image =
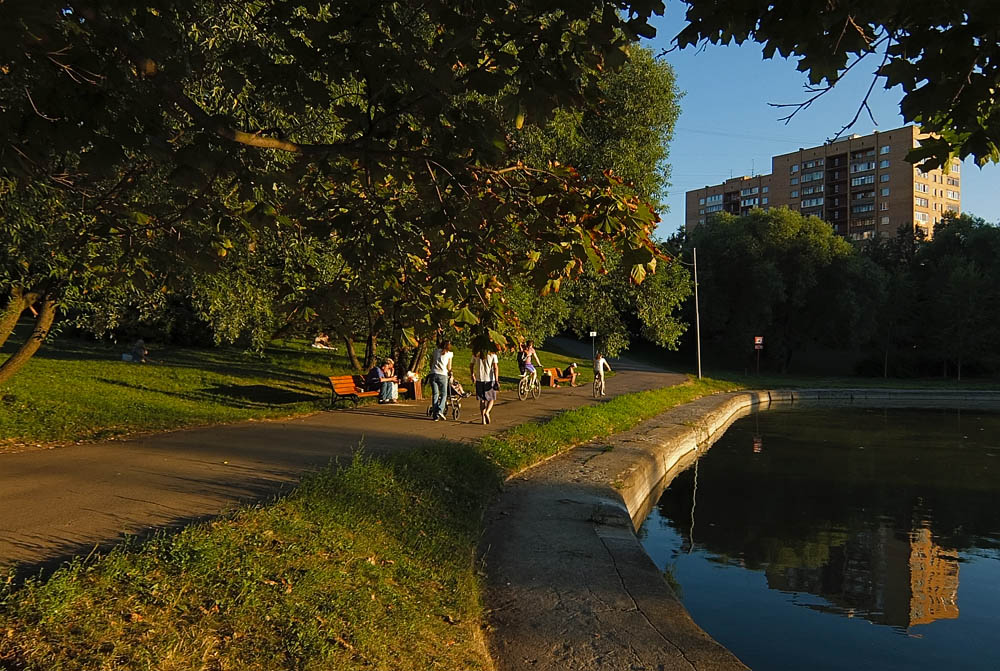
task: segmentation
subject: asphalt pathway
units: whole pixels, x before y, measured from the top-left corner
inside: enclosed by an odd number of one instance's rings
[[[118,542],[125,536],[174,526],[220,514],[238,503],[264,499],[294,484],[304,472],[350,456],[361,446],[367,453],[382,454],[441,439],[464,441],[595,402],[589,385],[575,388],[544,389],[539,400],[518,401],[512,383],[505,383],[490,426],[481,425],[475,398],[465,399],[460,421],[432,422],[424,414],[430,400],[407,402],[390,406],[368,405],[353,409],[327,411],[292,420],[255,422],[175,431],[134,439],[0,455],[0,570],[15,564],[29,571]],[[686,378],[630,361],[610,360],[618,375],[608,379],[608,396],[679,384]],[[565,349],[575,351],[572,342],[558,342]]]

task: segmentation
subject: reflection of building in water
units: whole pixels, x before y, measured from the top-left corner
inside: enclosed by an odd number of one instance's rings
[[[819,566],[784,565],[773,562],[766,570],[768,584],[772,589],[816,594],[827,600],[829,605],[812,605],[808,607],[860,616],[873,622],[904,628],[937,620],[957,618],[958,563],[957,558],[935,544],[928,529],[919,529],[911,533],[909,541],[898,538],[888,527],[853,534],[843,545],[829,548],[829,559]]]
[[[933,543],[929,529],[919,529],[911,533],[910,576],[911,588],[910,625],[926,624],[939,619],[957,619],[959,612],[957,601],[958,579],[958,563],[955,556],[948,554],[940,547]]]

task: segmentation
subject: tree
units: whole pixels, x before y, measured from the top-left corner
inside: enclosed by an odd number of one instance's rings
[[[562,165],[530,165],[512,158],[509,129],[522,127],[526,118],[543,123],[557,106],[581,102],[596,93],[594,75],[625,64],[629,43],[653,33],[647,19],[664,8],[659,1],[476,3],[433,2],[404,7],[392,2],[355,0],[334,6],[277,0],[135,4],[14,0],[0,4],[0,135],[0,176],[15,186],[1,191],[0,217],[20,206],[6,198],[27,185],[41,186],[68,213],[92,219],[86,239],[96,259],[148,237],[158,243],[162,263],[144,263],[137,274],[125,263],[115,281],[129,282],[141,275],[154,284],[165,283],[178,267],[175,252],[192,243],[218,257],[248,255],[266,238],[306,235],[333,241],[348,267],[367,273],[372,254],[394,258],[399,271],[380,288],[380,299],[391,300],[407,281],[429,283],[447,299],[430,304],[505,340],[497,271],[530,273],[535,285],[552,289],[596,259],[601,243],[624,248],[637,268],[652,268],[658,251],[650,239],[656,213],[607,174],[586,176]],[[57,300],[83,288],[79,273],[59,270]],[[510,242],[523,238],[540,243],[528,256]],[[18,297],[5,315],[22,305]]]
[[[783,372],[787,370],[795,353],[807,343],[842,344],[863,342],[869,337],[879,286],[875,265],[857,255],[850,243],[834,234],[831,225],[815,217],[806,217],[785,208],[756,211],[741,217],[723,214],[690,231],[687,244],[698,249],[702,328],[705,339],[730,352],[747,352],[754,336],[765,335],[768,351],[775,353]]]
[[[667,62],[655,58],[649,49],[632,49],[629,61],[621,68],[597,78],[598,97],[581,106],[559,109],[547,125],[528,127],[518,146],[530,163],[548,157],[573,166],[591,180],[610,168],[622,180],[621,190],[661,207],[670,172],[668,161],[669,145],[680,108],[673,70]],[[629,254],[611,248],[594,250],[601,258],[578,277],[560,285],[568,306],[568,327],[580,338],[595,330],[600,334],[602,350],[613,355],[627,348],[633,338],[639,336],[673,349],[685,326],[674,314],[691,290],[689,274],[662,249],[661,261],[649,275],[635,264]]]
[[[949,361],[954,363],[957,377],[961,380],[963,365],[970,361],[995,355],[995,345],[1000,338],[1000,228],[979,218],[968,215],[953,216],[949,214],[935,227],[934,236],[918,249],[915,267],[922,327],[930,350],[943,354],[945,372]]]
[[[887,88],[900,86],[904,94],[899,108],[904,119],[940,136],[911,151],[908,159],[930,168],[948,166],[950,157],[973,156],[980,165],[1000,160],[1000,105],[995,94],[1000,87],[1000,17],[992,3],[955,0],[872,0],[864,2],[836,0],[820,3],[762,0],[748,0],[738,3],[720,3],[713,0],[686,0],[688,25],[675,38],[680,48],[709,41],[716,44],[741,43],[750,40],[763,44],[766,59],[778,55],[798,59],[798,69],[807,74],[809,98],[791,113],[808,106],[836,84],[843,75],[871,55],[878,64],[872,86],[881,79]],[[867,110],[867,96],[847,129]]]

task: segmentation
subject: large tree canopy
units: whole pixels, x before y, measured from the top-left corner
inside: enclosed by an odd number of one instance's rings
[[[539,0],[518,3],[353,1],[332,3],[280,0],[164,2],[9,0],[0,4],[0,215],[31,229],[37,244],[65,251],[63,260],[34,285],[14,274],[1,278],[13,313],[30,297],[44,295],[53,306],[100,274],[103,284],[142,282],[168,289],[180,268],[239,258],[250,273],[260,248],[331,246],[344,276],[328,278],[348,295],[362,287],[340,281],[364,276],[387,305],[406,295],[408,310],[422,311],[418,321],[430,325],[445,310],[444,321],[477,325],[502,341],[502,278],[514,269],[550,291],[589,263],[600,264],[599,245],[619,247],[639,274],[653,268],[658,251],[649,237],[657,215],[611,173],[581,174],[568,166],[519,161],[510,150],[511,134],[529,121],[544,123],[554,109],[596,98],[598,74],[620,67],[637,37],[653,35],[647,19],[664,8],[657,0],[611,0],[593,3]],[[85,225],[35,226],[52,201]],[[282,302],[305,302],[313,288],[281,275]],[[137,263],[117,250],[154,247],[163,263]],[[45,194],[28,205],[7,197],[30,185]],[[5,265],[19,268],[22,249],[16,247]]]
[[[763,44],[765,57],[780,56],[798,58],[798,68],[807,75],[816,97],[867,56],[888,88],[899,85],[904,93],[900,108],[904,119],[939,135],[941,139],[926,142],[910,154],[911,161],[925,161],[930,168],[948,165],[949,156],[973,157],[980,163],[1000,161],[1000,101],[996,98],[1000,83],[1000,15],[993,0],[830,0],[819,3],[796,0],[743,0],[721,3],[716,0],[686,0],[688,25],[675,38],[681,47],[707,42],[722,44],[751,40]]]

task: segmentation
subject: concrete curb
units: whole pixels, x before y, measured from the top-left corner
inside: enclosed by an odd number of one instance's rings
[[[630,431],[580,447],[513,479],[499,502],[489,512],[481,553],[487,569],[486,596],[489,646],[498,669],[592,670],[691,669],[702,671],[744,671],[747,667],[694,623],[632,531],[643,520],[671,479],[710,447],[734,421],[756,409],[779,403],[821,403],[926,407],[972,403],[1000,407],[1000,392],[864,389],[807,389],[742,392],[712,395],[672,409]]]

